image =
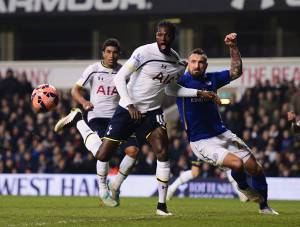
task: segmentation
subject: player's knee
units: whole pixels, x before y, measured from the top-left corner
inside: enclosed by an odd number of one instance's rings
[[[245,164],[245,168],[249,175],[254,176],[256,176],[262,174],[263,172],[262,166],[258,163],[254,156],[251,155],[250,157]]]
[[[168,158],[168,153],[166,149],[159,149],[161,150],[156,150],[156,156],[158,161],[164,162],[168,161],[169,157]]]
[[[132,158],[134,159],[138,159],[137,158],[139,152],[139,149],[137,147],[131,146],[129,148],[128,146],[125,150],[126,155],[127,155]]]
[[[100,161],[105,162],[109,161],[110,158],[109,157],[103,150],[99,149],[96,154],[95,158]]]
[[[103,142],[97,152],[95,158],[98,160],[105,162],[109,161],[112,156],[117,150],[120,144],[114,141],[107,140],[103,140]]]
[[[231,169],[235,171],[242,171],[243,169],[243,161],[241,159],[237,158],[235,158],[234,160],[233,158],[231,165]]]
[[[257,164],[252,167],[253,168],[248,168],[246,169],[249,175],[254,176],[261,175],[263,172],[263,168],[262,170],[261,164],[260,166],[257,162]]]

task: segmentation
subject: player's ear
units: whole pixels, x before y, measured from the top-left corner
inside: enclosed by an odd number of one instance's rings
[[[206,61],[205,68],[205,72],[208,66],[208,63]]]

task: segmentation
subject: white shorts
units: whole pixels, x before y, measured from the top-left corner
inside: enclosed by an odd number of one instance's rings
[[[229,130],[217,136],[206,139],[202,139],[194,142],[190,142],[191,147],[195,155],[202,160],[216,166],[223,166],[223,161],[225,157],[228,153],[231,153],[242,159],[244,163],[248,160],[252,152],[248,146],[236,135]]]

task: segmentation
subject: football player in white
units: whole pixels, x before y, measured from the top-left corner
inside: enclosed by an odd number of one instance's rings
[[[196,97],[200,97],[220,102],[218,96],[212,92],[206,92],[195,89],[188,89],[181,86],[176,83],[177,77],[184,72],[186,65],[181,62],[178,55],[171,47],[175,37],[175,27],[171,22],[162,21],[157,25],[156,38],[156,42],[139,47],[135,50],[131,56],[118,72],[114,80],[116,86],[120,97],[120,102],[110,122],[104,137],[100,140],[98,135],[89,128],[81,118],[80,110],[73,111],[67,116],[68,122],[76,122],[77,127],[84,139],[87,149],[91,151],[96,159],[105,162],[109,161],[121,142],[127,140],[134,132],[139,142],[146,140],[151,144],[157,158],[157,166],[156,175],[158,182],[158,201],[156,214],[165,216],[172,215],[167,209],[166,202],[166,196],[170,172],[170,164],[168,154],[168,137],[161,107],[162,98],[165,94],[175,96]]]
[[[95,132],[97,132],[100,138],[104,136],[106,130],[112,116],[119,102],[119,95],[115,86],[114,81],[115,76],[121,67],[118,61],[120,53],[120,45],[118,40],[114,39],[108,39],[103,43],[102,52],[103,60],[87,67],[73,88],[72,93],[73,98],[82,106],[85,111],[88,111],[87,118],[89,127]],[[109,163],[106,161],[97,161],[96,171],[97,170],[100,197],[104,204],[108,206],[115,206],[119,205],[119,190],[122,183],[126,178],[130,170],[135,162],[138,151],[134,138],[130,138],[128,142],[123,145],[126,155],[120,164],[120,167],[117,175],[114,181],[110,186],[113,199],[111,199],[106,181],[109,167]],[[66,117],[60,120],[55,127],[55,131],[60,131],[70,118]],[[90,100],[85,99],[82,93],[82,89],[84,89],[90,85]]]

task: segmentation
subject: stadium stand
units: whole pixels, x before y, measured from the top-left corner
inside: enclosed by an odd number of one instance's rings
[[[69,128],[64,132],[64,136],[55,134],[53,130],[54,125],[61,116],[67,114],[70,108],[76,105],[71,99],[70,90],[61,90],[59,105],[55,111],[43,114],[35,114],[30,106],[30,96],[32,88],[25,75],[15,78],[12,69],[8,69],[5,77],[0,79],[0,151],[0,173],[95,173],[95,161],[92,155],[87,153],[80,137],[75,128]],[[257,81],[255,86],[246,90],[240,101],[231,100],[231,104],[220,107],[222,116],[225,123],[232,131],[242,138],[253,151],[257,159],[262,163],[267,176],[274,177],[300,177],[300,141],[291,135],[290,127],[286,119],[286,113],[289,109],[289,102],[292,96],[296,94],[297,88],[293,82],[283,80],[274,85],[267,81]],[[190,168],[189,158],[193,155],[187,143],[186,133],[181,128],[179,122],[172,126],[169,135],[169,145],[172,163],[172,174],[177,176],[180,172]],[[142,146],[138,161],[131,174],[154,174],[156,167],[155,158],[150,146],[146,144]],[[202,178],[211,177],[225,178],[225,174],[220,170],[203,163],[201,175]],[[113,159],[110,164],[111,168],[110,173],[115,174],[123,154],[121,150]]]

